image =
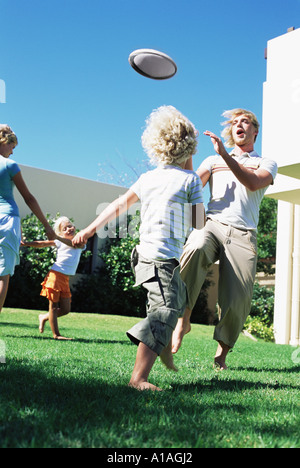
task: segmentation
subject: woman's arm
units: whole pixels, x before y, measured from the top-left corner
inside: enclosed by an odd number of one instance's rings
[[[49,240],[53,240],[57,237],[54,232],[43,213],[35,197],[31,193],[28,189],[26,184],[22,176],[21,171],[13,177],[13,181],[24,200],[27,205],[38,219],[40,220],[44,227],[46,231],[47,236]]]

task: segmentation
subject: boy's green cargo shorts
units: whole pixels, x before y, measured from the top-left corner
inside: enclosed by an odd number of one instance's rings
[[[141,285],[148,291],[147,312],[147,317],[138,323],[127,332],[128,337],[137,345],[142,342],[159,355],[162,351],[169,343],[177,323],[179,317],[183,316],[187,301],[187,293],[185,284],[182,280],[180,274],[180,264],[176,259],[172,259],[161,261],[148,260],[144,258],[134,249],[132,253],[131,262],[136,281],[135,286]]]

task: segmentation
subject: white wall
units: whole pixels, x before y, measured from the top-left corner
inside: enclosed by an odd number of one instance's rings
[[[277,245],[275,291],[274,329],[276,342],[280,344],[290,344],[296,346],[300,344],[300,193],[300,147],[298,143],[300,128],[300,28],[268,42],[267,57],[267,80],[264,84],[263,97],[262,156],[275,159],[278,164],[279,172],[274,185],[269,188],[266,195],[279,200],[278,210]]]
[[[109,203],[126,192],[126,188],[76,177],[26,166],[20,165],[22,174],[29,189],[37,199],[44,213],[48,213],[55,217],[57,211],[62,215],[73,218],[77,228],[81,229],[85,227],[95,219],[97,207],[103,203]],[[30,213],[29,209],[17,191],[16,190],[15,197],[22,217]]]

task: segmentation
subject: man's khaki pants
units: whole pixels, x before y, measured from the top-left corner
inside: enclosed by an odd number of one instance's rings
[[[194,230],[189,237],[185,246],[181,260],[181,276],[187,287],[188,297],[188,306],[191,311],[194,307],[210,266],[219,260],[219,279],[218,302],[221,309],[221,319],[215,329],[214,336],[215,341],[221,341],[232,348],[235,344],[250,312],[257,262],[257,249],[256,232],[237,229],[214,220],[208,219],[205,227],[201,230]]]

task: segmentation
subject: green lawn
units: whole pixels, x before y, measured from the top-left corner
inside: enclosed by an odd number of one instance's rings
[[[0,363],[0,447],[66,447],[155,448],[232,447],[300,447],[299,435],[300,423],[299,361],[291,358],[294,348],[256,341],[241,336],[235,349],[228,359],[230,370],[216,373],[212,368],[215,345],[212,339],[213,327],[194,325],[175,360],[180,369],[177,374],[167,371],[158,360],[151,373],[151,382],[163,388],[164,392],[139,392],[127,386],[135,360],[136,348],[126,337],[125,331],[136,322],[135,318],[86,314],[72,314],[60,320],[61,333],[74,338],[70,343],[53,341],[48,326],[43,336],[38,333],[38,312],[4,309],[0,317],[0,351],[5,346],[7,363]]]

